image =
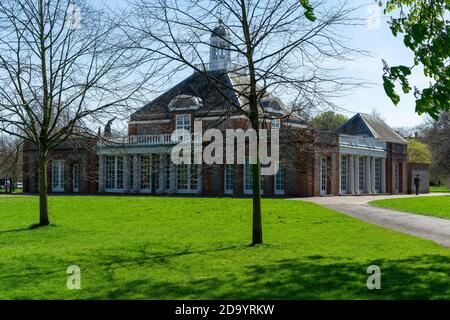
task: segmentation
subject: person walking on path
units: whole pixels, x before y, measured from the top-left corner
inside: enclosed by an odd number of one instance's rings
[[[416,175],[415,180],[414,178],[414,182],[416,190],[416,195],[419,195],[419,190],[420,184],[421,178],[420,180],[420,175]]]

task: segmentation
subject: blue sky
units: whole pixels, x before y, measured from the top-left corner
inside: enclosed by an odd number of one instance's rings
[[[343,75],[357,78],[374,84],[359,88],[334,101],[338,106],[338,112],[351,116],[357,112],[371,113],[375,110],[380,113],[389,125],[393,127],[414,126],[422,123],[425,118],[415,113],[415,99],[413,94],[401,95],[401,102],[396,107],[385,94],[382,84],[383,67],[381,59],[385,59],[390,65],[412,65],[412,53],[404,47],[401,36],[394,38],[387,23],[389,17],[383,16],[382,9],[374,5],[375,1],[349,0],[350,6],[362,6],[365,2],[367,6],[361,7],[355,15],[362,19],[367,19],[367,24],[349,27],[342,31],[348,40],[347,44],[353,48],[369,51],[372,56],[368,57],[365,56],[344,65],[342,71]],[[428,81],[418,69],[413,72],[410,85],[422,88],[427,85]],[[125,0],[110,0],[107,4],[124,5]],[[177,81],[181,81],[187,74],[182,73]],[[98,5],[101,1],[95,1]],[[334,2],[340,0],[330,0]]]
[[[379,16],[379,27],[372,21],[371,16],[375,16],[373,12],[374,8],[369,7],[359,9],[360,17],[368,20],[368,24],[364,26],[360,26],[348,29],[349,44],[354,47],[370,51],[372,56],[362,58],[345,67],[345,71],[348,75],[360,78],[376,84],[367,88],[361,88],[336,102],[343,108],[353,112],[362,112],[371,113],[374,108],[382,114],[388,124],[394,127],[405,126],[413,126],[419,124],[424,120],[424,116],[420,116],[415,113],[415,99],[413,94],[401,95],[401,101],[396,108],[386,95],[382,86],[382,78],[383,72],[381,59],[385,59],[390,65],[395,65],[402,64],[410,66],[412,63],[413,54],[402,44],[403,37],[394,38],[387,23],[388,18],[382,15],[381,9],[376,15]],[[418,69],[413,71],[413,75],[411,79],[411,85],[415,85],[421,88],[428,85],[428,81]],[[362,1],[350,0],[354,5],[358,5]]]

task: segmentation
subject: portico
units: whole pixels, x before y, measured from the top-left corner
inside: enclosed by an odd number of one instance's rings
[[[387,150],[387,143],[379,139],[346,135],[340,134],[340,195],[381,194],[386,193],[386,172]]]
[[[170,159],[171,150],[176,141],[169,135],[151,135],[147,136],[131,136],[124,140],[109,139],[98,143],[97,152],[99,159],[98,193],[124,193],[161,194],[165,193],[196,194],[201,193],[201,169],[199,165],[174,165]]]

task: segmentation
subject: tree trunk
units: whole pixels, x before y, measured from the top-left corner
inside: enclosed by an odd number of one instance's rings
[[[260,171],[260,162],[258,157],[257,164],[252,165],[253,190],[253,220],[252,245],[258,245],[263,244],[262,222],[261,199],[261,194]]]
[[[253,184],[252,188],[253,194],[253,210],[252,243],[253,246],[263,244],[262,218],[261,201],[261,178],[259,151],[259,139],[260,139],[257,125],[253,124],[253,128],[256,130],[257,142],[256,153],[257,151],[256,160],[256,164],[252,164],[252,174]]]
[[[39,170],[39,201],[40,217],[40,221],[39,226],[48,226],[50,223],[48,215],[48,202],[47,181],[48,177],[47,176],[47,152],[43,151],[40,151],[38,160]]]

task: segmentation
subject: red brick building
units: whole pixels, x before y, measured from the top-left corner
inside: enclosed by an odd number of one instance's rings
[[[227,49],[228,43],[222,39],[230,35],[220,25],[212,34],[211,41],[226,50],[211,49],[210,60],[206,78],[203,72],[196,72],[132,115],[129,122],[128,136],[120,139],[107,138],[97,141],[92,139],[71,141],[52,152],[49,164],[49,190],[53,192],[150,194],[178,194],[246,196],[252,194],[252,174],[250,164],[184,164],[174,165],[171,160],[171,149],[178,144],[179,138],[172,135],[175,130],[186,130],[191,137],[195,124],[201,123],[203,132],[209,129],[217,129],[224,134],[230,129],[248,129],[250,124],[239,108],[246,108],[246,102],[239,93],[245,90],[248,79],[243,70],[231,62]],[[289,113],[281,100],[266,92],[261,101],[262,128],[280,130],[280,168],[275,176],[262,176],[261,187],[263,196],[284,196],[288,197],[388,193],[404,193],[408,192],[407,142],[382,121],[370,115],[357,114],[335,132],[315,131],[308,128],[302,118]],[[32,145],[26,145],[24,152],[24,192],[37,192],[37,154]]]

